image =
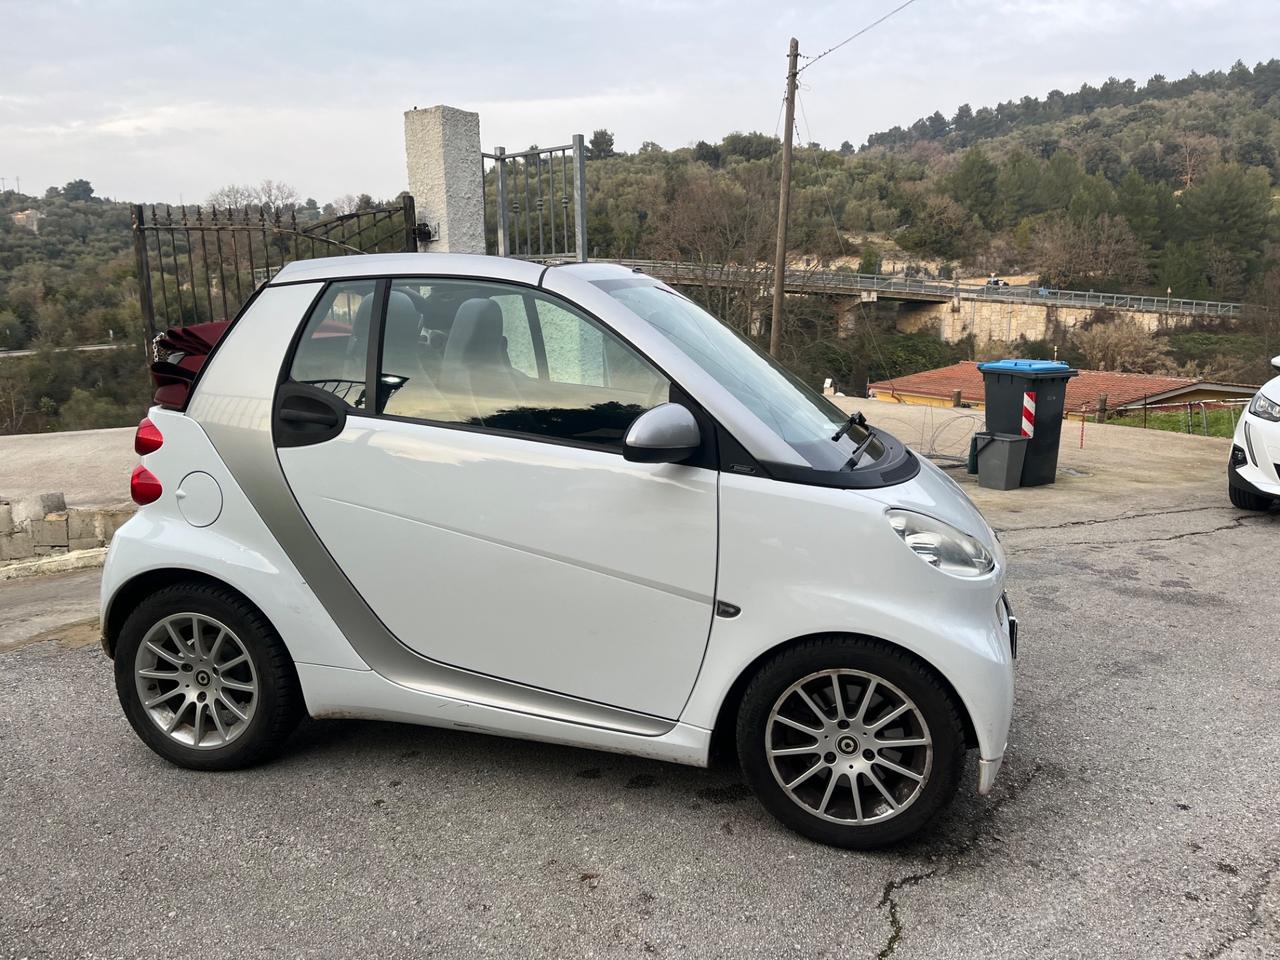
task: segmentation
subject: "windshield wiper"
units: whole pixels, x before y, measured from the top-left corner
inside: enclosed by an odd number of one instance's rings
[[[869,429],[867,435],[856,445],[849,458],[842,469],[856,467],[858,459],[874,437],[874,433]]]
[[[831,438],[831,440],[837,442],[850,430],[855,426],[865,428],[867,423],[865,416],[859,411],[855,411],[845,422]]]

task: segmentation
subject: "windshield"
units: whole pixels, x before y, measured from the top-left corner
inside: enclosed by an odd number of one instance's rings
[[[831,439],[847,422],[847,415],[740,335],[689,300],[646,278],[595,281],[596,285],[660,332],[778,435],[815,470],[836,471],[852,466],[850,460],[857,452],[877,459],[883,451],[878,441],[862,427],[852,425],[837,442]]]

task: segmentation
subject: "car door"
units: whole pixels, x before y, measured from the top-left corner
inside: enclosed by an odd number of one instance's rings
[[[562,300],[529,288],[479,281],[428,278],[332,283],[311,312],[282,389],[342,406],[341,431],[320,429],[304,415],[276,431],[280,463],[297,501],[325,547],[374,613],[402,644],[430,660],[533,687],[666,718],[678,717],[699,669],[713,615],[717,541],[717,472],[698,466],[630,463],[622,457],[622,436],[636,415],[669,399],[670,383],[656,368],[594,319]]]

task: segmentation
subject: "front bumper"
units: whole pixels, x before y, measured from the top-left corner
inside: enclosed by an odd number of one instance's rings
[[[992,759],[980,758],[979,763],[978,793],[985,796],[990,793],[993,788],[1003,760],[1003,756]]]
[[[1280,423],[1264,420],[1246,411],[1241,417],[1233,439],[1233,447],[1245,451],[1246,457],[1243,463],[1228,462],[1228,479],[1231,486],[1264,496],[1280,497]]]
[[[1019,629],[1019,622],[1012,612],[1012,608],[1007,596],[1002,593],[997,609],[997,620],[1008,646],[1010,659],[1016,659],[1018,651]],[[981,795],[987,795],[992,791],[1003,761],[1004,754],[1007,748],[1007,743],[1002,746],[999,754],[992,757],[980,756],[979,760],[977,792]]]

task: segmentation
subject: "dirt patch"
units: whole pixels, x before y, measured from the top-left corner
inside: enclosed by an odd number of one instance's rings
[[[100,642],[101,636],[99,618],[93,617],[57,627],[39,634],[0,647],[0,653],[7,653],[34,644],[44,642],[54,642],[65,649],[72,650],[81,648]]]

